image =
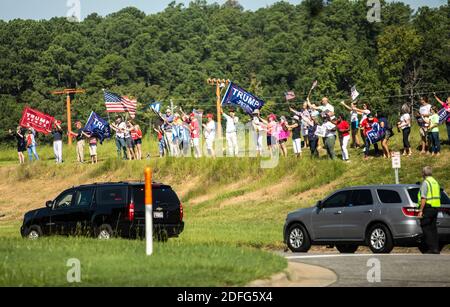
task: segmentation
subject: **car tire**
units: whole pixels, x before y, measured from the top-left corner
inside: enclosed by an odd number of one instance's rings
[[[374,254],[388,254],[394,249],[394,245],[391,233],[387,226],[383,224],[377,224],[372,226],[367,233],[367,243],[369,247]]]
[[[95,232],[95,237],[100,240],[109,240],[113,238],[114,237],[114,233],[112,227],[108,224],[103,224],[97,228]]]
[[[27,229],[25,237],[29,239],[30,240],[36,240],[43,236],[43,233],[40,226],[36,225],[32,225]]]
[[[344,254],[353,254],[358,250],[359,246],[357,245],[344,244],[342,245],[336,245],[337,250],[341,253]]]
[[[295,253],[307,253],[311,247],[311,241],[308,233],[305,228],[305,227],[300,224],[293,224],[289,229],[287,233],[287,245],[290,250]]]

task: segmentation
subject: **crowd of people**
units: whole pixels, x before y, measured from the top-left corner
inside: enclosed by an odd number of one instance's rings
[[[439,131],[440,120],[439,111],[442,106],[450,115],[450,96],[445,102],[435,95],[436,105],[431,105],[427,96],[420,99],[420,108],[413,114],[410,104],[404,104],[401,108],[401,114],[396,125],[392,125],[385,113],[374,111],[368,103],[363,103],[360,108],[354,101],[348,104],[344,101],[340,103],[341,109],[350,112],[336,113],[336,109],[325,96],[318,106],[307,100],[299,110],[289,107],[290,117],[269,114],[266,118],[262,116],[260,110],[255,110],[247,123],[254,143],[257,156],[280,154],[285,157],[289,154],[287,145],[288,139],[292,139],[293,154],[299,158],[307,148],[313,158],[319,157],[319,148],[325,149],[328,157],[334,160],[338,158],[334,148],[338,140],[343,161],[350,162],[349,147],[360,148],[364,151],[364,159],[370,159],[372,144],[376,155],[381,155],[385,158],[391,158],[389,142],[396,130],[403,136],[403,156],[411,156],[413,152],[410,141],[411,128],[414,117],[419,126],[420,140],[420,154],[440,155],[441,146]],[[216,157],[218,128],[213,114],[203,115],[201,111],[194,111],[188,115],[180,108],[178,113],[169,108],[164,114],[158,113],[161,123],[151,130],[157,134],[160,156],[184,157],[193,156],[199,159],[203,154],[203,140],[206,148],[206,156]],[[140,127],[130,119],[125,121],[119,115],[110,126],[115,133],[114,137],[118,159],[143,160],[142,143],[143,135]],[[238,156],[244,152],[240,147],[238,133],[242,125],[234,109],[221,110],[225,123],[225,137],[227,145],[227,156]],[[98,138],[85,132],[81,122],[77,120],[75,132],[69,130],[68,135],[76,141],[77,162],[84,163],[84,148],[87,140],[92,164],[98,163],[97,150]],[[29,161],[40,160],[36,148],[36,131],[30,127],[18,127],[15,133],[20,164],[25,163],[24,151],[28,151]],[[60,121],[55,121],[51,132],[56,163],[63,163],[62,147],[63,133]],[[450,145],[450,116],[447,116],[446,125]],[[202,122],[205,116],[207,122]]]

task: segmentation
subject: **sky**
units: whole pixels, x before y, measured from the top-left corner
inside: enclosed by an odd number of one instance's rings
[[[90,14],[95,12],[103,16],[117,11],[128,6],[134,6],[148,14],[155,13],[163,10],[173,0],[0,0],[0,19],[8,21],[9,20],[18,18],[25,19],[49,19],[53,17],[65,17],[75,2],[79,2],[80,6],[81,18],[84,18]],[[240,4],[246,9],[253,10],[270,5],[278,1],[276,0],[239,0]],[[425,5],[435,7],[442,5],[447,4],[447,0],[402,0],[402,2],[409,4],[414,9]],[[303,0],[287,0],[293,4],[298,4]],[[207,0],[211,3],[215,2],[222,3],[226,0]],[[183,3],[188,4],[190,0],[178,0],[177,3]]]

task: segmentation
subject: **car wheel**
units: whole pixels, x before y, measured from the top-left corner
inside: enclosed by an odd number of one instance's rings
[[[337,250],[341,253],[344,254],[353,254],[358,250],[359,246],[357,245],[352,245],[347,244],[343,245],[336,245]]]
[[[31,240],[36,240],[43,236],[42,230],[41,230],[40,226],[34,225],[33,225],[29,227],[26,233],[26,237]]]
[[[376,224],[370,228],[367,234],[367,242],[372,252],[376,254],[389,254],[393,250],[394,246],[392,236],[388,228],[383,224]]]
[[[299,224],[295,224],[289,228],[287,236],[287,243],[288,247],[292,252],[297,253],[304,253],[308,252],[311,246],[311,241],[309,236],[306,230],[303,226]]]
[[[96,237],[100,240],[110,240],[112,237],[113,239],[114,234],[111,226],[107,224],[104,224],[97,228],[96,235]]]

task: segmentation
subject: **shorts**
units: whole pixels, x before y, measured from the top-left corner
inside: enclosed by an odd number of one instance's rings
[[[287,141],[287,139],[281,139],[277,142],[279,142],[279,144],[285,144]]]
[[[135,145],[142,145],[142,139],[136,139],[134,142]]]
[[[393,136],[393,134],[391,130],[386,130],[385,135],[385,139],[388,140]]]
[[[421,127],[419,131],[420,131],[420,134],[422,138],[426,138],[428,133],[428,129],[425,127]]]
[[[97,145],[89,145],[89,148],[90,156],[97,156]]]
[[[130,136],[129,138],[125,138],[125,143],[128,149],[129,147],[130,149],[133,148],[134,142]]]
[[[354,130],[358,130],[359,128],[359,122],[357,121],[355,121],[351,123],[351,129]]]

